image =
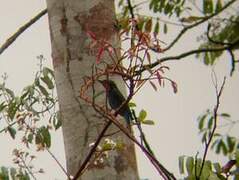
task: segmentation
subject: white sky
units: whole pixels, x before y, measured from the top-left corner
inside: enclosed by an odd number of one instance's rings
[[[206,67],[200,60],[195,60],[192,55],[179,62],[164,63],[170,67],[170,71],[165,74],[177,82],[179,91],[174,95],[171,88],[164,88],[155,93],[150,86],[146,86],[134,99],[139,110],[144,108],[148,113],[148,119],[152,119],[156,121],[156,126],[148,126],[144,128],[147,137],[152,145],[156,155],[163,164],[177,175],[178,173],[178,157],[181,155],[188,155],[195,156],[197,151],[202,152],[202,148],[197,131],[197,117],[208,108],[212,109],[215,103],[215,92],[211,79],[212,67]],[[47,15],[42,18],[29,29],[12,45],[0,56],[0,75],[6,72],[9,76],[7,85],[19,92],[21,88],[32,82],[34,73],[37,67],[37,60],[36,56],[43,54],[49,61],[45,63],[51,65],[50,41],[47,20]],[[46,6],[44,1],[34,0],[17,1],[13,0],[2,0],[0,8],[0,45],[22,25]],[[224,76],[228,76],[226,84],[221,101],[220,112],[226,112],[231,114],[233,120],[239,120],[238,106],[239,104],[239,75],[237,67],[233,77],[229,77],[230,67],[230,62],[227,55],[223,57],[214,68],[220,82]],[[38,158],[36,167],[43,167],[46,173],[38,178],[40,179],[66,179],[60,169],[47,153],[36,154]],[[4,133],[0,135],[0,145],[1,149],[0,158],[0,165],[12,166],[11,162],[12,158],[11,153],[12,149],[16,147],[16,142]],[[148,160],[144,156],[138,149],[137,154],[140,177],[152,180],[158,180],[158,175]],[[197,29],[178,43],[175,50],[168,53],[167,55],[175,55],[188,50],[195,46],[191,38],[199,34]],[[53,143],[51,150],[64,165],[63,139],[59,130],[54,136]],[[170,38],[166,37],[162,37],[165,42],[173,38],[171,33]],[[238,135],[235,127],[232,131],[234,135]],[[0,130],[3,124],[0,120]],[[215,158],[215,156],[210,156],[210,158]],[[177,29],[174,34],[177,34]]]

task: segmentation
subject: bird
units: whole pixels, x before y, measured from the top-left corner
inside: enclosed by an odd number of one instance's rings
[[[126,100],[125,98],[120,91],[114,81],[110,80],[98,80],[104,87],[106,91],[106,93],[107,99],[109,104],[112,109],[117,110]],[[127,125],[128,127],[133,119],[133,116],[128,104],[126,104],[122,107],[121,107],[118,113],[119,114],[126,120]]]

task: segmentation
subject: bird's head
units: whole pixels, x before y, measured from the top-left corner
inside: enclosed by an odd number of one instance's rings
[[[106,90],[106,91],[110,91],[108,90],[115,88],[116,86],[114,82],[110,80],[98,80],[104,87]]]

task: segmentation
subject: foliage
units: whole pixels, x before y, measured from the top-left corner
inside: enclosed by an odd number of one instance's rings
[[[38,151],[51,146],[51,136],[50,131],[53,127],[57,130],[61,125],[61,120],[56,110],[57,106],[57,99],[55,98],[54,87],[55,89],[54,75],[52,70],[47,67],[43,67],[42,64],[43,56],[39,56],[38,58],[40,61],[40,68],[36,75],[33,83],[23,89],[21,94],[17,95],[10,89],[6,87],[6,78],[4,78],[4,82],[0,85],[0,110],[1,120],[4,120],[7,126],[0,131],[1,133],[8,132],[12,139],[16,139],[18,135],[21,136],[21,140],[24,145],[28,148],[30,148],[30,145],[35,145]],[[4,177],[9,171],[12,177],[16,175],[23,179],[29,179],[28,176],[30,171],[22,171],[23,168],[26,168],[26,164],[24,163],[19,166],[20,169],[11,169],[6,168],[5,171],[1,171]],[[20,158],[21,156],[28,157],[29,153],[25,151],[14,150],[15,157],[14,163],[19,164],[20,162],[19,157],[23,162],[23,158]],[[19,171],[19,173],[12,173],[16,171]],[[31,156],[31,161],[33,158],[35,156]],[[48,122],[45,121],[48,119]]]
[[[227,177],[232,177],[236,178],[239,174],[238,170],[239,168],[238,164],[239,142],[237,138],[229,135],[230,134],[226,134],[214,133],[213,136],[213,140],[210,148],[215,151],[216,155],[221,153],[225,156],[228,156],[228,162],[223,166],[217,162],[213,162],[208,160],[206,161],[201,175],[202,179],[217,179],[223,180],[229,178]],[[179,159],[179,165],[180,173],[183,174],[187,173],[186,178],[192,178],[199,174],[202,162],[202,159],[195,157],[180,156]],[[212,131],[215,121],[214,113],[208,110],[198,118],[198,126],[199,132],[203,138],[201,140],[202,144],[206,144],[208,140],[212,134]],[[222,113],[217,116],[221,119],[217,120],[223,125],[220,126],[224,128],[228,127],[231,128],[236,122],[229,119],[230,115],[227,113]],[[228,123],[223,123],[223,119],[227,122]],[[186,166],[186,171],[184,170]]]
[[[228,134],[224,134],[216,133],[213,136],[213,141],[211,147],[215,152],[216,154],[220,154],[221,153],[226,156],[233,154],[239,147],[239,141],[235,138],[237,137],[233,137]],[[210,134],[211,134],[214,121],[214,117],[212,112],[209,111],[211,110],[207,110],[206,113],[198,117],[198,128],[200,133],[202,137],[201,141],[203,145],[207,139],[208,139]],[[237,122],[230,119],[230,115],[227,113],[222,113],[218,115],[220,119],[219,120],[219,121],[222,125],[223,128],[227,127],[231,128]],[[224,126],[223,124],[223,119],[225,123],[226,122]]]
[[[153,10],[154,13],[162,13],[170,17],[174,14],[178,17],[180,17],[180,16],[185,9],[184,7],[185,3],[185,0],[169,1],[171,0],[151,0],[149,6],[150,9]]]
[[[234,44],[232,43],[238,41],[239,27],[239,16],[232,16],[228,19],[225,19],[215,20],[208,26],[213,28],[208,28],[207,37],[209,38],[198,48],[202,49],[206,48],[208,49],[222,46],[226,44]],[[206,65],[212,65],[216,62],[214,61],[219,58],[223,53],[223,51],[219,51],[217,52],[207,52],[200,54],[197,55],[197,57],[202,57]],[[229,50],[232,53],[237,50],[238,50],[239,45],[237,44]],[[232,63],[236,60],[231,57],[231,61]],[[210,31],[212,35],[208,35],[210,34]],[[223,23],[225,24],[223,26],[222,22]]]
[[[13,180],[30,180],[30,178],[27,172],[22,170],[19,170],[14,168],[10,168],[2,166],[0,170],[0,179],[3,180],[9,180],[11,178]]]

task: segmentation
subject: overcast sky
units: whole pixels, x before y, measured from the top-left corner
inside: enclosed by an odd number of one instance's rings
[[[178,83],[178,93],[175,95],[169,85],[156,93],[150,86],[146,86],[134,99],[139,110],[144,108],[148,113],[148,119],[155,120],[156,125],[144,127],[145,132],[159,160],[169,169],[178,175],[178,157],[181,155],[188,155],[195,156],[197,152],[202,152],[202,148],[197,131],[197,117],[207,109],[209,108],[213,109],[216,101],[214,88],[211,77],[212,71],[212,67],[207,67],[200,61],[191,56],[179,62],[172,61],[164,64],[170,67],[170,71],[165,74]],[[18,92],[25,86],[31,83],[34,77],[33,75],[37,68],[38,61],[36,57],[42,53],[47,60],[46,64],[51,66],[51,50],[48,26],[47,16],[44,16],[11,45],[0,57],[0,75],[7,73],[9,77],[6,84]],[[22,25],[46,6],[44,1],[34,0],[17,1],[13,0],[2,0],[0,8],[0,21],[1,25],[0,32],[0,44],[2,45],[8,37],[12,34]],[[221,83],[224,76],[228,77],[221,101],[220,112],[226,112],[231,114],[233,120],[239,120],[238,106],[239,104],[239,75],[237,66],[233,77],[229,77],[230,69],[230,62],[226,54],[213,68],[217,75],[219,84]],[[47,172],[38,179],[66,179],[60,169],[47,153],[35,153],[38,156],[36,166],[43,169]],[[20,146],[6,134],[2,133],[0,136],[1,147],[0,160],[0,165],[12,166],[12,156],[11,151],[16,147]],[[137,152],[138,165],[141,178],[148,178],[151,180],[158,180],[158,175],[150,163],[138,149]],[[193,38],[197,35],[200,29],[196,29],[190,34],[181,40],[177,45],[176,50],[167,53],[174,56],[195,46]],[[54,136],[53,142],[51,150],[64,165],[64,159],[63,140],[59,130]],[[163,37],[162,41],[169,42],[174,36]],[[230,131],[236,135],[237,126]],[[4,123],[0,120],[0,129],[4,128]],[[173,34],[177,34],[177,28]],[[215,158],[213,155],[209,158]]]

